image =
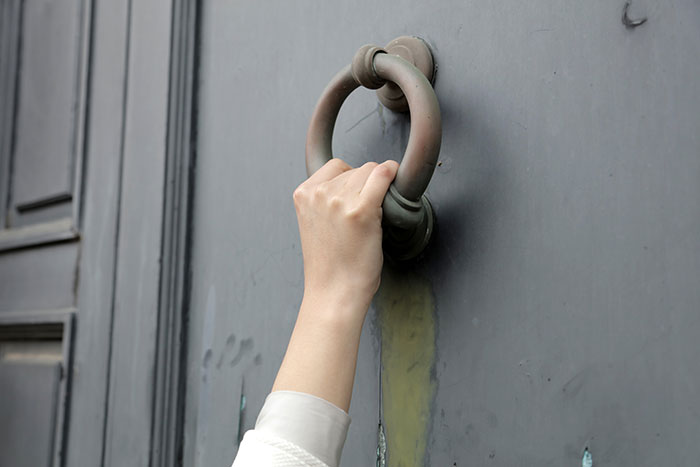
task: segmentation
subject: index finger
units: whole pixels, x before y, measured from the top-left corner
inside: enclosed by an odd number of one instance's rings
[[[375,167],[370,174],[365,183],[360,193],[360,197],[372,205],[381,206],[384,198],[390,186],[396,175],[399,165],[396,161],[390,160]]]

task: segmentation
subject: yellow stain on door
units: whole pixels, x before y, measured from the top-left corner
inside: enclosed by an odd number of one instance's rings
[[[382,277],[382,284],[375,303],[378,310],[381,330],[382,401],[388,463],[390,467],[411,467],[424,465],[431,410],[435,389],[433,370],[435,359],[435,326],[433,293],[428,281],[414,274],[392,271],[387,264]]]

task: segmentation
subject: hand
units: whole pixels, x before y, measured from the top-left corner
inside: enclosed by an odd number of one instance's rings
[[[353,170],[342,160],[333,158],[294,191],[294,196],[303,253],[305,284],[305,298],[312,297],[334,298],[338,301],[349,299],[355,301],[365,312],[379,286],[383,262],[382,245],[382,201],[397,172],[398,162],[388,161],[381,164],[371,162]]]
[[[304,297],[286,353],[273,387],[273,391],[288,390],[312,394],[328,401],[348,412],[351,398],[362,325],[373,295],[378,290],[383,262],[382,245],[382,202],[399,166],[394,160],[382,164],[370,163],[353,170],[341,159],[332,159],[296,189],[294,193],[303,253],[305,282]]]

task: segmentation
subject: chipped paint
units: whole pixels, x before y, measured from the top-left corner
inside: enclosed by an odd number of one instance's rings
[[[247,405],[247,401],[246,397],[244,393],[244,379],[245,378],[241,377],[240,400],[240,406],[238,414],[238,422],[236,439],[237,441],[237,445],[239,446],[243,439],[245,433],[244,426],[244,418],[245,410]]]
[[[381,423],[379,423],[378,428],[378,437],[377,452],[376,467],[386,467],[386,440],[385,436],[384,429]]]
[[[587,447],[584,451],[583,456],[582,463],[582,467],[593,467],[593,463],[592,456]]]
[[[381,328],[382,406],[388,464],[397,467],[425,465],[432,405],[436,384],[432,375],[435,359],[435,326],[433,294],[429,282],[415,274],[391,271],[389,267],[385,267],[381,287],[376,301]]]

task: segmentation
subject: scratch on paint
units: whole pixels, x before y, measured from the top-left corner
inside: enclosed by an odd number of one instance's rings
[[[386,457],[390,466],[402,467],[425,465],[432,407],[436,384],[432,376],[435,359],[435,327],[433,295],[430,284],[424,279],[406,272],[396,273],[385,267],[381,287],[376,304],[378,309],[381,328],[382,402]]]
[[[358,126],[361,123],[365,120],[373,115],[373,114],[378,112],[379,107],[373,110],[361,118],[354,124],[348,128],[344,133],[348,133]]]
[[[240,400],[240,406],[238,420],[237,434],[236,439],[239,446],[242,441],[244,434],[244,419],[247,402],[245,394],[245,386],[244,379],[245,378],[241,377]]]
[[[377,452],[376,467],[386,467],[386,440],[385,436],[384,429],[381,423],[379,423],[378,428],[378,439]]]

